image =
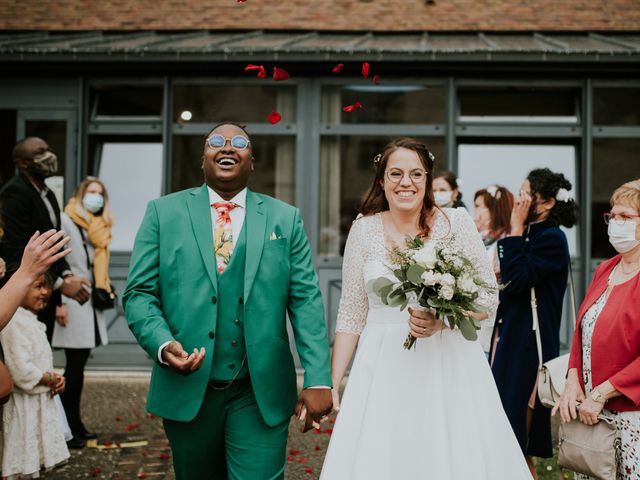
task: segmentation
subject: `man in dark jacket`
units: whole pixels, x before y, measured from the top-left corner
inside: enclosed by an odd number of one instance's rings
[[[8,265],[19,264],[25,247],[35,231],[44,232],[53,228],[60,229],[60,208],[54,194],[45,184],[45,179],[57,172],[57,158],[45,141],[37,137],[28,137],[18,142],[13,148],[13,158],[18,171],[16,175],[6,183],[0,192],[0,217],[3,223],[4,235],[0,244],[0,255]],[[88,279],[74,275],[63,257],[51,266],[50,271],[54,277],[56,293],[47,308],[40,313],[39,318],[47,327],[47,336],[51,339],[55,317],[55,308],[58,303],[60,293],[82,303],[89,299],[88,289],[92,285]]]

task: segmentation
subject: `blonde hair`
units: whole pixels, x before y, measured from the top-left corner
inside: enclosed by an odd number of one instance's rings
[[[611,207],[615,204],[621,204],[633,208],[640,213],[640,179],[636,179],[623,184],[614,191],[610,200]]]
[[[91,214],[84,208],[82,200],[90,184],[95,183],[99,184],[103,191],[104,204],[101,215],[107,225],[112,225],[114,220],[110,207],[108,192],[103,182],[98,177],[88,176],[77,186],[74,193],[75,203],[75,210],[80,216],[88,220]]]

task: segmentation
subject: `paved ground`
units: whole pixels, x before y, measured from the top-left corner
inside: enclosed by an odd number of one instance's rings
[[[74,451],[68,464],[44,475],[47,480],[70,480],[91,478],[119,480],[131,479],[174,480],[171,465],[171,452],[163,432],[161,420],[146,413],[144,406],[149,380],[146,376],[117,376],[90,374],[86,380],[82,406],[86,425],[89,429],[100,433],[97,444],[106,448],[88,448]],[[299,432],[296,422],[292,421],[289,433],[286,474],[286,480],[317,479],[331,434],[332,423],[325,423],[321,431],[311,431],[304,435]],[[538,469],[542,479],[551,480],[572,478],[569,474],[559,475],[553,461],[538,465]],[[147,442],[142,446],[136,446],[135,442]]]

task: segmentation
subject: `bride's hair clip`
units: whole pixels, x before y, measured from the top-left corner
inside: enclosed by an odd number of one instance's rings
[[[555,197],[557,201],[561,201],[566,203],[572,200],[572,196],[568,190],[564,188],[560,188],[557,193]]]
[[[499,186],[493,185],[491,185],[486,188],[487,193],[492,197],[498,201],[501,197],[501,192],[498,187]]]
[[[382,159],[382,154],[378,153],[380,154],[375,155],[375,156],[373,160],[373,165],[377,167],[380,163]]]

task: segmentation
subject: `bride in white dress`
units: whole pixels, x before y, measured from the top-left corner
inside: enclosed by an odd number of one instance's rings
[[[405,480],[423,479],[446,480],[512,480],[532,479],[520,448],[505,414],[488,364],[480,343],[466,340],[458,330],[451,331],[427,312],[408,312],[383,305],[375,295],[365,293],[365,283],[384,274],[393,280],[388,253],[393,246],[403,246],[406,235],[413,237],[419,234],[428,242],[451,241],[452,245],[473,261],[486,284],[496,286],[495,277],[486,257],[485,249],[473,221],[464,209],[435,209],[431,185],[432,157],[425,145],[415,139],[403,138],[391,142],[376,159],[376,177],[363,205],[361,217],[354,222],[348,238],[344,255],[342,292],[332,358],[332,379],[334,387],[334,408],[339,411],[321,475],[322,480]],[[493,314],[497,306],[497,292],[488,290],[481,293],[478,302]],[[341,404],[336,389],[346,372],[357,345],[357,352]],[[415,349],[405,350],[402,345],[410,328],[417,340]]]

